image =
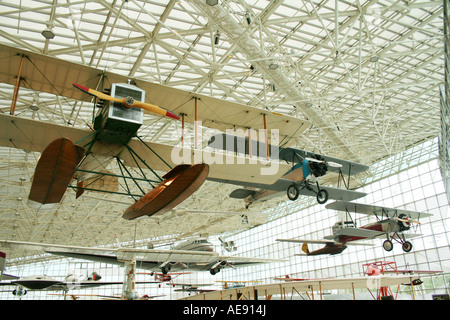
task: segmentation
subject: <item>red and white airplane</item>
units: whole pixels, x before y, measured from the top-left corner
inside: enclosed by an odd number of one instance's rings
[[[413,223],[419,224],[418,220],[422,217],[428,217],[432,214],[391,208],[348,202],[339,201],[326,205],[327,208],[346,212],[348,217],[350,212],[372,215],[376,216],[377,221],[358,228],[353,220],[337,222],[332,228],[333,234],[329,236],[324,237],[325,240],[289,239],[277,239],[277,241],[303,243],[302,250],[307,255],[315,255],[328,254],[332,255],[340,253],[346,249],[348,244],[357,245],[372,245],[374,244],[361,243],[356,241],[363,240],[369,240],[382,237],[388,238],[383,243],[383,247],[387,252],[393,249],[393,240],[401,244],[404,251],[409,253],[412,249],[412,243],[405,239],[420,236],[420,234],[406,233],[411,227]],[[309,251],[307,243],[318,244],[325,244],[325,247],[314,251]]]
[[[136,272],[136,274],[142,274],[147,275],[154,276],[155,281],[152,283],[159,283],[159,287],[161,287],[161,283],[166,282],[167,282],[173,285],[173,286],[177,285],[172,281],[176,278],[181,275],[186,274],[190,274],[190,272],[169,273],[163,273],[153,272],[153,271],[149,273],[145,272]]]

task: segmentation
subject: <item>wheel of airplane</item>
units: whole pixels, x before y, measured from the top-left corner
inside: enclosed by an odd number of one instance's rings
[[[404,252],[410,252],[412,249],[412,243],[407,241],[402,244],[402,248]]]
[[[387,251],[391,251],[393,249],[393,245],[392,241],[388,240],[387,240],[383,242],[383,248]]]
[[[287,190],[287,195],[290,200],[293,201],[297,200],[297,199],[299,196],[299,191],[298,187],[294,184],[293,184],[289,186]]]
[[[316,199],[317,197],[317,201],[319,204],[323,204],[327,202],[328,198],[328,194],[327,190],[323,189],[321,189],[317,194]]]

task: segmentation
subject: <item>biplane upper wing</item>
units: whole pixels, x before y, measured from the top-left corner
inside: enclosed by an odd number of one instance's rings
[[[340,164],[341,166],[340,168],[328,166],[329,171],[337,172],[341,171],[345,175],[355,175],[369,170],[369,166],[358,163],[351,161],[337,158],[325,155],[323,155],[303,150],[294,148],[280,148],[279,154],[279,158],[287,162],[292,163],[297,163],[301,162],[304,158],[312,158],[316,156],[322,157],[325,161],[330,162],[334,162]]]
[[[389,217],[397,217],[402,214],[404,214],[413,219],[418,219],[431,216],[433,214],[406,210],[386,207],[356,203],[344,201],[337,201],[326,205],[326,208],[341,211],[351,212],[370,215],[377,215]]]
[[[300,136],[310,125],[307,121],[262,109],[194,93],[138,79],[131,79],[126,76],[63,60],[53,57],[23,50],[0,44],[0,59],[3,65],[0,71],[0,82],[15,85],[20,69],[21,86],[37,91],[49,93],[71,99],[85,101],[92,101],[92,97],[79,90],[72,85],[74,83],[100,91],[114,83],[127,83],[130,79],[138,87],[146,91],[146,102],[159,106],[179,115],[184,114],[185,122],[201,121],[203,126],[223,131],[227,129],[243,128],[262,129],[266,128],[278,130],[280,145],[287,146],[292,142],[294,138]]]

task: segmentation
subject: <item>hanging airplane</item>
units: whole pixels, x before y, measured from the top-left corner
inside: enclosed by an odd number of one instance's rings
[[[219,149],[223,148],[227,151],[233,151],[237,148],[250,155],[257,155],[261,152],[265,155],[271,150],[275,149],[276,151],[271,157],[293,164],[292,167],[273,183],[269,184],[257,183],[250,181],[234,181],[231,179],[210,179],[218,181],[246,187],[247,188],[234,190],[230,195],[231,198],[238,199],[244,199],[247,208],[252,204],[258,201],[264,201],[287,194],[287,197],[292,201],[297,200],[300,195],[309,196],[315,196],[319,204],[327,203],[328,199],[349,201],[358,199],[366,195],[366,193],[350,190],[350,180],[351,176],[367,171],[370,167],[358,163],[293,148],[276,148],[271,146],[266,150],[259,147],[255,142],[251,143],[246,138],[227,134],[219,134],[212,137],[209,142],[209,147]],[[319,178],[325,176],[329,171],[338,174],[337,188],[329,186],[319,186]],[[340,188],[341,182],[346,188]],[[344,175],[348,175],[347,179]]]
[[[93,273],[84,280],[80,280],[76,275],[72,274],[67,275],[64,280],[58,280],[45,275],[39,275],[20,278],[19,279],[5,282],[0,282],[0,286],[16,286],[17,288],[11,291],[14,296],[23,296],[30,290],[59,291],[66,293],[72,290],[84,289],[109,285],[123,285],[123,282],[111,281],[99,281],[102,277],[96,273]],[[153,282],[136,282],[136,284],[151,283]]]
[[[221,269],[228,267],[237,267],[246,266],[263,263],[284,262],[285,260],[242,257],[236,256],[224,256],[214,251],[213,244],[209,242],[206,238],[195,238],[181,243],[172,249],[149,249],[127,248],[122,247],[118,248],[104,248],[82,247],[62,245],[0,240],[0,246],[8,248],[14,248],[26,250],[37,250],[46,252],[55,255],[113,264],[123,266],[125,261],[129,261],[134,260],[137,268],[159,272],[166,275],[171,270],[177,270],[208,271],[213,275],[217,274]]]
[[[413,223],[418,224],[420,218],[432,216],[431,214],[391,208],[342,201],[338,201],[327,205],[326,208],[346,212],[346,221],[338,221],[332,228],[333,234],[325,237],[325,240],[295,239],[277,239],[277,241],[286,242],[302,243],[302,250],[307,256],[316,255],[328,254],[332,255],[342,253],[347,247],[347,245],[374,245],[372,244],[362,243],[357,241],[370,240],[382,237],[388,238],[383,243],[383,247],[387,252],[393,249],[393,240],[401,244],[403,251],[408,252],[412,251],[412,243],[405,239],[420,236],[420,234],[404,233],[410,229]],[[350,216],[350,212],[377,216],[377,221],[357,228],[355,223]],[[314,251],[309,251],[308,247],[308,243],[315,244],[325,244],[325,247]]]
[[[29,203],[39,206],[61,202],[68,188],[76,190],[77,198],[87,191],[118,193],[131,196],[136,202],[125,211],[123,218],[128,220],[164,213],[178,205],[199,188],[207,177],[211,179],[225,179],[252,181],[256,183],[272,183],[289,167],[276,160],[249,164],[249,157],[238,155],[231,156],[234,164],[219,162],[212,151],[203,149],[197,138],[199,121],[215,130],[250,127],[262,130],[277,129],[280,144],[287,145],[307,128],[308,123],[303,120],[270,112],[263,112],[258,108],[246,106],[138,80],[132,80],[133,85],[123,76],[3,45],[0,45],[0,57],[6,67],[0,73],[0,81],[15,85],[15,91],[9,115],[0,114],[0,145],[42,153],[36,168],[29,196]],[[44,92],[79,101],[90,101],[95,98],[94,109],[99,109],[88,129],[35,120],[15,115],[19,89],[25,84],[36,92]],[[143,125],[144,110],[164,117],[169,121],[179,122],[181,115],[181,147],[155,142],[144,141],[139,135],[139,128]],[[194,146],[183,144],[184,138],[183,133],[185,121],[193,122],[195,131]],[[108,170],[108,165],[115,161],[121,172],[117,174]],[[261,176],[261,171],[276,162],[275,171]],[[118,178],[123,179],[125,192],[118,192]],[[141,194],[133,194],[128,181],[132,181]],[[141,175],[131,175],[129,167],[137,168]],[[98,90],[90,89],[106,86],[107,81],[112,87]],[[151,172],[155,177],[147,177],[144,171]],[[156,103],[145,103],[146,99],[153,99]],[[159,108],[160,104],[172,109]],[[160,177],[159,171],[167,173]],[[71,77],[77,83],[69,82]],[[150,188],[150,192],[146,193],[145,188]]]
[[[143,272],[136,272],[136,274],[142,274],[154,276],[154,280],[152,283],[158,283],[160,288],[162,283],[168,283],[166,284],[171,285],[174,287],[178,285],[188,286],[191,284],[179,284],[174,282],[174,278],[175,279],[180,276],[186,274],[190,274],[190,272],[178,272],[174,273],[174,272],[167,273],[163,273],[153,272],[153,271],[149,273]]]

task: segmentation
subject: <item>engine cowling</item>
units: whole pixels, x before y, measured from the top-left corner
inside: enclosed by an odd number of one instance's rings
[[[397,223],[400,231],[404,231],[409,230],[411,226],[411,222],[409,220],[408,216],[405,214],[400,214],[398,217],[398,221]]]
[[[211,275],[214,275],[218,273],[223,268],[227,265],[227,261],[221,260],[223,261],[219,261],[211,267],[210,272]]]

